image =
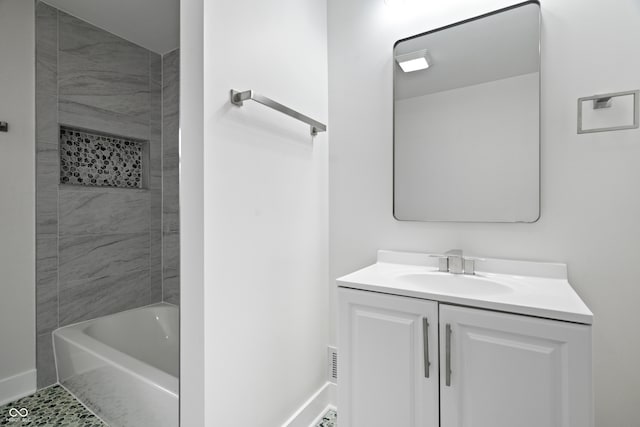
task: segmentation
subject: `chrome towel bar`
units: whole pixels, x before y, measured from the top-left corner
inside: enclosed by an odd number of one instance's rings
[[[231,103],[237,106],[242,106],[244,101],[248,100],[252,100],[308,124],[311,128],[311,135],[315,136],[319,132],[325,132],[327,129],[326,125],[283,105],[271,99],[258,94],[251,90],[241,92],[232,89],[230,92],[230,99]]]

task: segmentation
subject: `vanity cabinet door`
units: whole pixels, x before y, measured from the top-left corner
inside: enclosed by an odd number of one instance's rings
[[[338,405],[341,427],[439,427],[438,376],[438,314],[437,303],[431,301],[339,288],[339,318],[338,333],[339,355],[338,378]],[[430,360],[429,370],[424,369]],[[423,339],[426,330],[428,339]]]
[[[592,427],[591,334],[590,326],[446,305],[440,304],[441,427]]]

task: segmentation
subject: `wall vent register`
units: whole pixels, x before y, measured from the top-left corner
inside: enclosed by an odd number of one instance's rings
[[[327,371],[328,375],[328,380],[333,383],[337,385],[338,375],[338,351],[336,347],[329,346],[328,348],[327,357],[328,367]]]
[[[143,156],[145,152],[145,142],[114,136],[92,133],[82,130],[65,127],[60,127],[59,153],[60,159],[60,183],[65,184],[104,187],[131,188],[143,188],[144,177],[143,168]]]

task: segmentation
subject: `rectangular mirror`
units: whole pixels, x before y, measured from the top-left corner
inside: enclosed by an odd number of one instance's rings
[[[394,216],[399,220],[422,221],[486,222],[536,222],[540,212],[540,153],[539,108],[540,102],[540,9],[538,1],[530,1],[398,41],[394,48]]]

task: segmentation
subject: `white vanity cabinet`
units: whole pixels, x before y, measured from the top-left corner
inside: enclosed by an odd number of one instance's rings
[[[347,289],[339,289],[339,383],[338,387],[339,399],[338,407],[340,427],[439,427],[438,307],[437,302]]]
[[[339,305],[338,347],[339,353],[338,405],[340,427],[589,427],[593,425],[591,410],[591,333],[589,325],[452,305],[431,300],[340,287],[338,291]]]
[[[441,427],[572,427],[591,426],[591,326],[518,315],[440,304],[440,357],[441,383],[440,392]]]

